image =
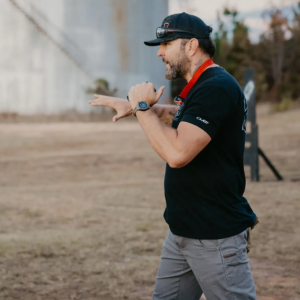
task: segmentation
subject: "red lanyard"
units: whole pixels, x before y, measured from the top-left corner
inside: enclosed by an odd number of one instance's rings
[[[175,97],[175,103],[182,105],[189,92],[194,85],[205,70],[210,66],[214,64],[211,58],[205,62],[205,63],[200,66],[191,79],[184,88],[180,94],[180,95]]]

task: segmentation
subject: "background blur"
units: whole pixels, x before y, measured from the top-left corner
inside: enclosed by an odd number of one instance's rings
[[[260,223],[253,232],[253,247],[249,255],[259,300],[300,299],[300,86],[300,4],[295,1],[180,0],[1,0],[0,5],[0,254],[0,299],[44,300],[63,299],[151,299],[163,241],[168,230],[162,216],[165,207],[163,180],[165,164],[152,149],[135,119],[130,117],[115,124],[109,122],[113,112],[97,107],[90,107],[87,102],[95,92],[125,98],[131,86],[144,81],[152,81],[156,87],[167,86],[161,102],[170,103],[183,84],[179,81],[170,83],[164,79],[165,66],[156,55],[158,47],[146,47],[142,41],[155,38],[155,30],[168,14],[185,12],[197,15],[214,28],[213,37],[218,46],[214,61],[225,68],[244,86],[244,68],[254,68],[255,74],[259,144],[283,177],[279,182],[261,158],[259,162],[260,182],[251,182],[249,168],[245,167],[247,182],[245,196],[260,219]]]

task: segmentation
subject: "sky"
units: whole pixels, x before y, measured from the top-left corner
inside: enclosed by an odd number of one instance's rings
[[[240,18],[244,19],[246,25],[250,28],[249,32],[250,38],[253,42],[257,42],[260,34],[267,30],[267,23],[261,16],[264,11],[275,6],[280,7],[288,7],[297,3],[297,0],[169,0],[169,13],[172,14],[182,12],[184,11],[199,16],[208,25],[212,26],[216,31],[216,26],[217,12],[223,13],[221,12],[225,6],[237,9],[240,13]]]

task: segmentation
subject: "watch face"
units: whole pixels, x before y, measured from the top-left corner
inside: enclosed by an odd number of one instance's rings
[[[148,103],[143,101],[141,102],[139,102],[139,107],[140,109],[144,109],[148,108]]]

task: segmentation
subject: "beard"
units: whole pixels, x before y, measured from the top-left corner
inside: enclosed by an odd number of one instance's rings
[[[168,61],[162,60],[166,63],[167,61],[168,65],[169,63],[170,69],[166,71],[165,76],[166,79],[169,80],[175,80],[180,78],[184,78],[185,76],[188,72],[190,70],[191,62],[184,52],[182,51],[180,54],[179,58],[175,61],[170,60]]]

